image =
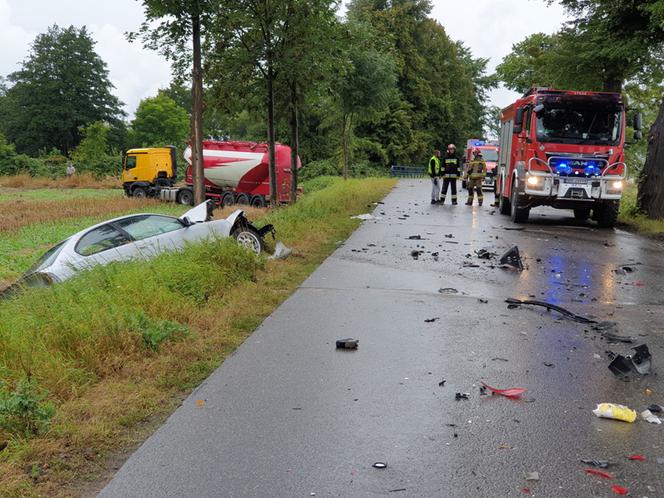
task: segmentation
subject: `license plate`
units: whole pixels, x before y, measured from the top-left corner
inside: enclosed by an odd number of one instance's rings
[[[584,178],[575,178],[571,177],[573,178],[565,178],[563,179],[563,183],[569,184],[573,184],[577,185],[582,184],[586,184],[588,183],[588,179]]]

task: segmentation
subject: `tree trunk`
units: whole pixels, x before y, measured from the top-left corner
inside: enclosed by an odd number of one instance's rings
[[[350,143],[351,139],[350,135],[351,123],[351,116],[349,113],[348,115],[344,115],[343,120],[342,147],[343,145],[343,178],[345,181],[348,177],[348,174],[350,158]]]
[[[193,47],[192,95],[192,176],[194,192],[194,198],[195,204],[202,203],[205,199],[204,168],[202,139],[203,141],[202,130],[203,95],[201,52],[201,33],[200,16],[195,13],[192,17]]]
[[[276,156],[275,145],[275,128],[274,105],[274,71],[272,65],[272,61],[268,61],[267,78],[267,95],[268,117],[268,146],[269,168],[270,202],[275,207],[278,201],[277,192]]]
[[[639,209],[652,219],[664,219],[664,100],[663,98],[660,108],[658,116],[648,133],[648,147],[645,165],[639,179],[637,204]]]
[[[291,203],[296,203],[297,199],[298,175],[299,140],[299,126],[298,105],[297,82],[293,81],[290,86],[291,94],[291,117],[290,121],[291,125],[291,191],[290,195]]]

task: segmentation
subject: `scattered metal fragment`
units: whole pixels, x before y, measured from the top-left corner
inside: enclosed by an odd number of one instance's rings
[[[607,468],[611,465],[609,461],[607,460],[585,459],[581,459],[580,461],[585,464],[600,468]]]
[[[514,246],[502,255],[499,261],[501,265],[505,265],[513,267],[520,271],[524,269],[518,247]]]
[[[458,392],[456,393],[455,394],[455,399],[456,401],[463,400],[469,400],[470,393],[462,393]]]
[[[339,349],[357,349],[359,345],[359,340],[354,339],[350,338],[345,338],[347,339],[341,339],[336,341],[336,348]]]
[[[532,300],[520,300],[513,298],[508,298],[505,302],[511,305],[528,305],[545,307],[548,310],[553,310],[574,321],[579,323],[592,324],[596,323],[596,321],[571,312],[564,308],[554,304],[542,301]]]
[[[539,473],[537,472],[527,472],[525,475],[525,480],[530,481],[538,481],[540,480]]]

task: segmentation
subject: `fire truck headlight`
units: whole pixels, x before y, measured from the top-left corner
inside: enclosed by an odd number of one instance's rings
[[[541,179],[537,176],[529,176],[527,180],[527,184],[530,186],[534,187],[539,185],[541,181]]]
[[[622,190],[623,188],[623,182],[622,180],[618,180],[616,181],[612,181],[610,184],[610,188],[613,190]]]

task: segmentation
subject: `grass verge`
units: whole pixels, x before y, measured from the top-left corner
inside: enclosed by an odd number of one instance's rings
[[[637,204],[637,186],[629,182],[625,189],[621,203],[619,217],[619,222],[624,228],[644,234],[654,236],[660,236],[664,235],[664,220],[657,220],[651,219],[638,211]]]
[[[109,457],[143,437],[142,424],[173,411],[180,396],[200,383],[333,251],[338,240],[346,238],[360,223],[349,216],[367,211],[367,204],[380,200],[395,183],[387,179],[333,181],[325,187],[305,195],[298,204],[267,213],[263,221],[275,224],[280,238],[295,249],[295,256],[281,262],[257,259],[227,240],[191,246],[179,253],[165,254],[148,262],[124,264],[95,269],[54,288],[33,291],[0,305],[0,376],[6,383],[0,392],[0,446],[7,445],[0,453],[0,493],[5,496],[69,496],[77,493],[82,482],[94,482],[106,468]],[[24,399],[32,410],[12,411],[8,399]]]

